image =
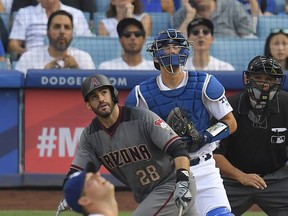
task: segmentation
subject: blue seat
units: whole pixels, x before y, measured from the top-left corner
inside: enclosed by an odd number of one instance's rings
[[[96,10],[96,12],[106,12],[109,6],[110,2],[110,0],[95,0]]]
[[[277,14],[281,12],[284,12],[285,10],[285,0],[276,0],[276,8]]]
[[[96,69],[100,64],[102,62],[107,61],[121,56],[121,46],[117,38],[107,37],[98,36],[94,37],[74,37],[73,41],[72,46],[78,49],[88,52],[91,56],[96,66]]]
[[[98,25],[101,20],[105,18],[106,18],[105,13],[103,12],[95,12],[94,15],[94,26],[97,32],[98,28]]]
[[[240,39],[242,38],[236,39],[217,39],[219,38],[215,39],[210,49],[210,54],[215,57],[219,59],[227,62],[233,65],[236,70],[238,70],[242,71],[247,69],[247,66],[250,61],[254,57],[258,55],[263,55],[264,51],[264,48],[265,40],[257,39]]]
[[[10,32],[10,17],[9,13],[2,13],[4,12],[0,13],[0,16],[3,21],[4,24],[6,28],[7,32]]]
[[[273,16],[259,16],[258,19],[257,32],[257,36],[260,38],[265,38],[269,35],[272,28],[287,28],[288,26],[288,17],[286,16],[280,16],[277,15]]]
[[[150,12],[149,14],[151,17],[152,22],[151,35],[152,36],[154,37],[156,34],[165,29],[171,27],[171,15],[169,13],[163,12]]]

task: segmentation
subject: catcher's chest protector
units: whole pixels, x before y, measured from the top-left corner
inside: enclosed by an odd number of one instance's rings
[[[206,74],[189,73],[189,78],[186,86],[180,88],[167,91],[161,91],[158,86],[155,79],[150,79],[140,85],[140,90],[142,95],[145,99],[150,110],[159,115],[162,119],[166,120],[167,117],[171,110],[176,107],[179,107],[183,109],[187,112],[187,119],[193,122],[198,130],[202,132],[207,128],[208,122],[210,117],[202,101],[202,95],[203,85],[206,78]]]

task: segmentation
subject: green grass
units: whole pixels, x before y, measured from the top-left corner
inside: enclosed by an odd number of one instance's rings
[[[0,216],[55,216],[56,211],[27,211],[19,211],[12,210],[10,211],[0,211]],[[243,215],[244,216],[268,216],[264,213],[260,212],[248,212]],[[78,214],[74,212],[69,211],[67,212],[63,212],[59,215],[62,216],[79,216],[82,214]],[[131,212],[120,212],[119,216],[131,216]]]
[[[31,210],[27,211],[21,210],[18,211],[12,210],[10,211],[0,211],[0,216],[55,216],[56,212],[54,211],[41,211]],[[71,211],[66,211],[68,212],[63,212],[59,215],[62,216],[80,216],[82,215]],[[131,212],[120,212],[119,216],[131,216]]]

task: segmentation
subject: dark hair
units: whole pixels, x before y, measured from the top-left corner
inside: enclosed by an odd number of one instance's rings
[[[286,36],[288,35],[284,33],[285,32],[280,31],[277,33],[273,33],[271,32],[266,39],[264,49],[264,55],[269,57],[273,57],[274,58],[271,53],[270,46],[271,41],[274,36],[280,34],[282,34]],[[285,63],[285,65],[282,65],[283,70],[287,70],[288,68],[288,58],[287,56]]]
[[[131,3],[134,5],[134,14],[139,15],[143,13],[143,11],[142,4],[140,0],[135,0]],[[109,6],[108,10],[106,12],[106,17],[109,18],[116,17],[117,13],[116,10],[116,6],[114,6],[114,5],[110,3]]]
[[[59,15],[63,15],[68,17],[71,21],[72,27],[73,29],[73,17],[69,12],[62,10],[58,10],[54,12],[53,12],[49,17],[47,25],[47,31],[51,25],[51,23],[54,17]]]

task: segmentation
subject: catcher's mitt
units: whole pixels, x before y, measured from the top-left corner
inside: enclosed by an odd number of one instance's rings
[[[170,126],[178,135],[182,137],[187,137],[187,136],[191,139],[186,139],[188,147],[188,150],[191,152],[197,151],[203,144],[203,137],[198,131],[195,127],[193,123],[186,118],[186,112],[178,107],[175,107],[169,114],[166,121]]]

